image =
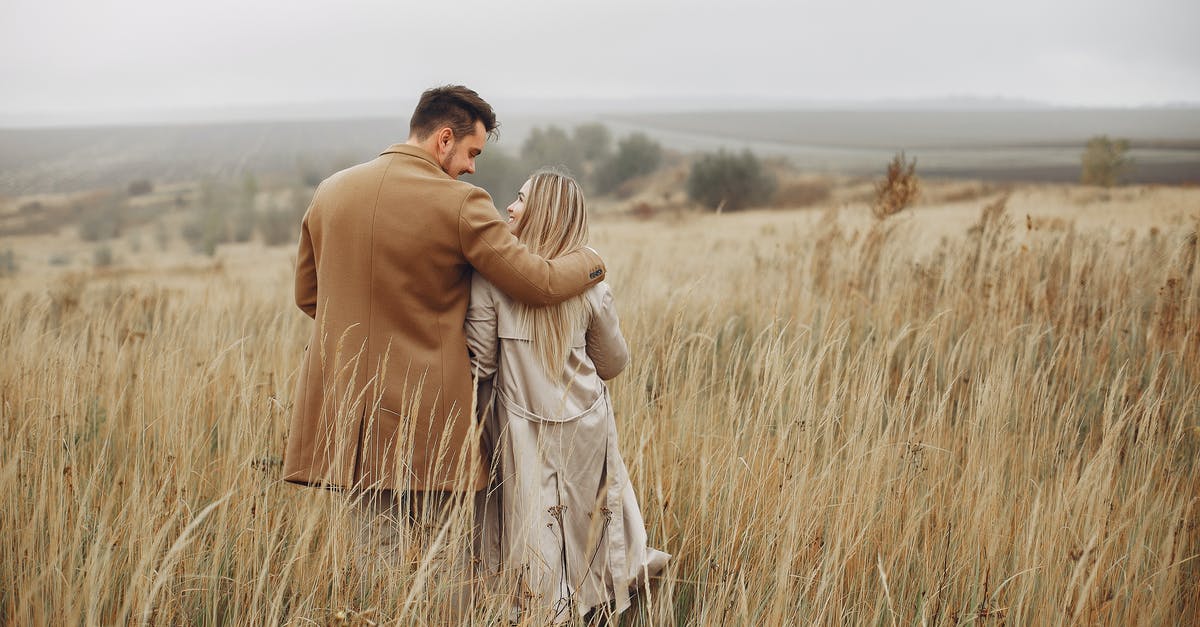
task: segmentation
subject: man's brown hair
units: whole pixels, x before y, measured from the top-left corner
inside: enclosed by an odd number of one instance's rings
[[[448,85],[429,89],[423,92],[410,120],[410,135],[418,140],[424,140],[431,134],[444,127],[450,127],[456,139],[473,134],[476,121],[482,122],[489,138],[495,138],[498,125],[493,108],[473,90],[461,85]]]

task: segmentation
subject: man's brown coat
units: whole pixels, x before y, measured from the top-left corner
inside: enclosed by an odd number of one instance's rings
[[[528,252],[513,236],[484,191],[448,176],[425,150],[408,144],[396,144],[372,161],[339,172],[321,183],[303,220],[297,260],[295,302],[315,323],[298,378],[283,471],[284,480],[303,484],[362,489],[446,490],[483,488],[486,478],[477,437],[471,436],[473,387],[464,329],[473,270],[479,272],[508,295],[531,304],[552,304],[578,294],[604,277],[602,261],[590,248],[549,262]]]

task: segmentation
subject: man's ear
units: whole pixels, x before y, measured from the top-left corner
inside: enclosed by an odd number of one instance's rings
[[[454,141],[454,135],[453,130],[449,127],[442,127],[437,133],[437,145],[443,149],[449,149],[452,145]]]

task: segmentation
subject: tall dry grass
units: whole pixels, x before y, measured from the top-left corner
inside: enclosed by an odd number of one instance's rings
[[[634,362],[613,386],[623,447],[655,545],[675,555],[667,577],[620,620],[628,624],[1177,624],[1200,615],[1200,468],[1200,278],[1196,222],[1136,237],[1074,229],[1038,233],[1007,215],[1002,200],[981,210],[976,225],[929,248],[915,247],[920,219],[894,219],[860,230],[832,211],[804,228],[738,216],[710,216],[691,223],[597,224],[595,240],[607,257]],[[496,622],[508,617],[503,597],[485,597],[467,617],[447,607],[456,585],[413,543],[399,568],[371,572],[357,566],[351,508],[336,494],[277,482],[291,389],[309,323],[291,304],[284,268],[270,290],[219,269],[177,288],[170,279],[70,278],[31,293],[4,293],[0,302],[0,401],[3,435],[0,481],[0,617],[7,624],[272,624]]]

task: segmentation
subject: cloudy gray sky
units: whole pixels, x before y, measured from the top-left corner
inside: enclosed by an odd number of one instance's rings
[[[435,2],[291,0],[0,0],[0,121],[35,117],[82,120],[111,113],[334,102],[406,101],[427,86],[452,82],[468,84],[495,103],[557,99],[660,101],[846,101],[964,96],[1028,99],[1060,105],[1127,106],[1200,102],[1200,2],[1189,0],[1013,0],[998,3],[961,0],[728,1],[682,0],[579,2],[536,0]]]

